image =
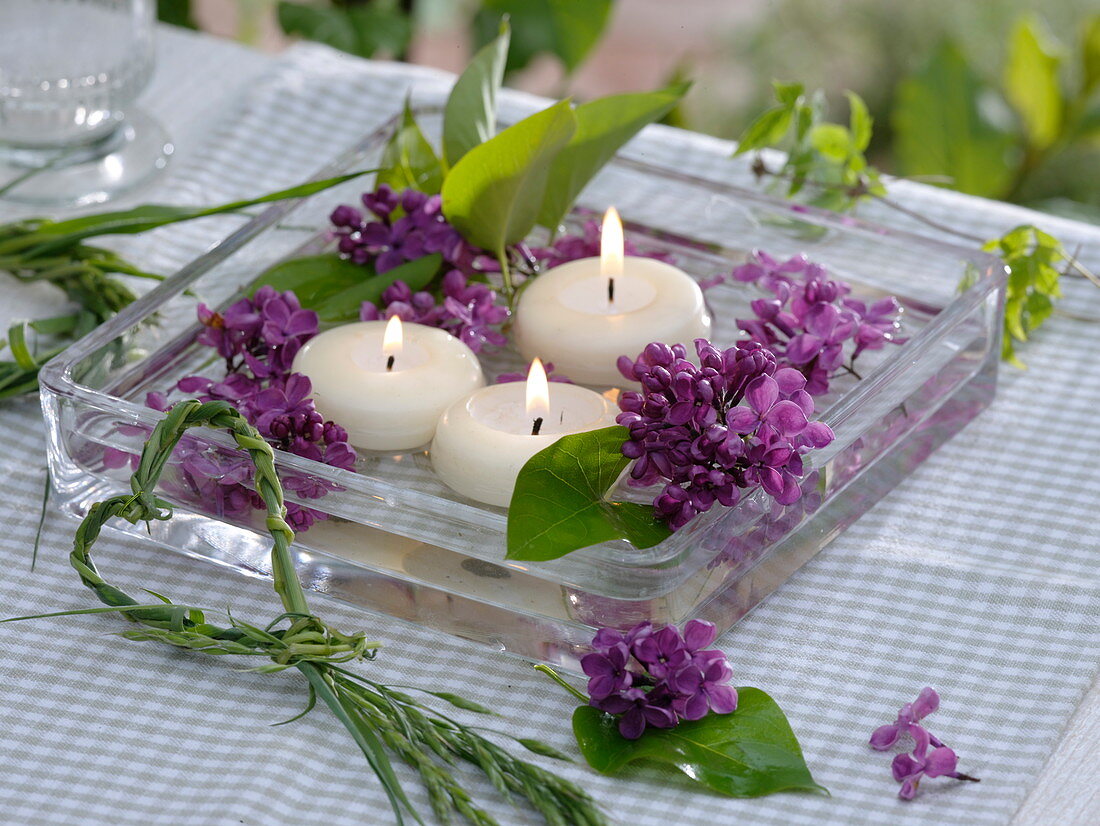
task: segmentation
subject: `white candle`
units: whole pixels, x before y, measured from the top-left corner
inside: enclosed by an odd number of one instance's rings
[[[617,411],[607,399],[591,390],[564,383],[548,384],[542,365],[536,360],[532,363],[527,382],[514,382],[488,386],[453,404],[441,416],[430,451],[433,468],[445,484],[471,499],[496,506],[508,506],[520,470],[533,455],[568,434],[597,429],[613,424]]]
[[[411,323],[403,326],[396,316],[387,322],[375,321],[349,324],[321,333],[303,346],[294,360],[293,370],[310,377],[316,409],[324,416],[347,429],[350,443],[363,449],[399,451],[422,446],[432,440],[441,412],[455,401],[486,383],[477,357],[466,345],[441,329]]]
[[[521,354],[528,359],[538,357],[553,363],[556,371],[579,383],[623,386],[627,381],[617,369],[617,360],[622,354],[634,360],[650,342],[690,344],[697,337],[709,337],[711,322],[699,284],[682,270],[655,259],[624,256],[621,221],[612,207],[604,218],[600,256],[568,262],[536,277],[522,292],[515,316],[514,337]]]

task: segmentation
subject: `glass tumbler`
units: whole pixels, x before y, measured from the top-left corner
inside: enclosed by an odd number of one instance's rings
[[[133,103],[148,82],[154,65],[155,0],[0,0],[0,198],[44,206],[86,205],[100,203],[143,182],[165,166],[173,148],[161,126]]]

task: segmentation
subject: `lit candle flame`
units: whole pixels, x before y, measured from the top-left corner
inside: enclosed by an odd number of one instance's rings
[[[602,225],[600,255],[600,274],[608,280],[608,304],[614,303],[614,280],[622,275],[624,264],[624,243],[622,223],[619,214],[613,206],[606,211]]]
[[[540,360],[536,357],[532,362],[529,370],[526,385],[526,411],[528,418],[533,422],[532,435],[538,435],[543,422],[549,414],[549,388],[545,370]]]
[[[392,370],[397,357],[401,355],[403,348],[403,334],[401,320],[397,315],[391,317],[386,326],[383,337],[383,354],[386,358],[387,366],[387,371]]]

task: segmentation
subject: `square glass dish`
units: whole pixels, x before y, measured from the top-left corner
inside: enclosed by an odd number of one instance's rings
[[[873,299],[895,294],[903,307],[902,344],[861,356],[860,379],[837,380],[816,414],[837,434],[830,446],[813,453],[800,502],[784,507],[756,491],[731,508],[716,507],[655,547],[640,551],[623,542],[601,544],[544,564],[504,560],[506,510],[472,503],[436,479],[425,450],[389,454],[361,451],[355,473],[277,450],[279,474],[314,479],[329,490],[320,499],[296,500],[327,517],[299,535],[292,552],[306,587],[358,605],[533,659],[574,668],[595,627],[708,619],[724,632],[990,403],[995,389],[1005,272],[998,259],[972,250],[802,208],[724,183],[720,170],[706,180],[644,163],[628,147],[586,188],[572,222],[614,203],[626,221],[627,238],[641,248],[670,254],[681,268],[700,280],[731,271],[756,247],[780,259],[801,253],[852,284],[854,296]],[[117,457],[136,453],[160,414],[143,404],[148,391],[169,391],[178,379],[207,369],[211,350],[196,344],[198,301],[219,309],[236,300],[259,273],[281,259],[331,249],[328,216],[337,204],[352,203],[373,184],[368,175],[302,201],[273,205],[48,364],[40,375],[55,498],[69,514],[81,517],[93,502],[128,490],[129,465]],[[267,576],[269,543],[260,514],[233,515],[168,472],[163,496],[179,504],[173,519],[150,526],[153,543],[248,575]],[[726,282],[707,291],[717,345],[730,346],[739,336],[736,321],[760,293],[751,285]],[[393,126],[391,121],[321,171],[318,178],[375,166]],[[206,430],[188,437],[189,449],[220,457],[233,454],[228,435]],[[482,359],[489,376],[523,367],[517,355],[507,350]],[[428,135],[440,133],[439,111],[422,109],[418,116]],[[146,526],[114,526],[147,539]]]

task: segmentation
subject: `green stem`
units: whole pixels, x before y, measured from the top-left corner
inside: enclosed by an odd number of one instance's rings
[[[502,288],[510,303],[514,293],[514,288],[509,267],[507,252],[503,248],[497,253],[497,258],[501,268]]]
[[[589,698],[567,682],[550,667],[542,664],[537,664],[533,666],[535,670],[540,672],[548,676],[577,699],[587,705],[589,702]]]

